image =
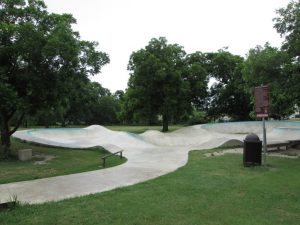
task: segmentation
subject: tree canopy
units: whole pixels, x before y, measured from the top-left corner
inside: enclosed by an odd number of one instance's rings
[[[285,67],[285,73],[289,74],[289,95],[293,97],[295,101],[298,106],[300,105],[300,94],[298,85],[295,85],[300,83],[300,1],[291,1],[286,8],[282,8],[277,10],[278,17],[274,18],[275,25],[274,26],[280,35],[285,38],[285,40],[282,46],[282,51],[287,53],[289,56],[289,62]]]
[[[199,109],[203,109],[205,106],[206,101],[205,101],[208,94],[208,83],[209,79],[208,70],[208,61],[207,54],[197,51],[197,52],[190,54],[185,57],[185,68],[183,71],[183,78],[186,82],[187,84],[188,94],[188,98],[191,102],[192,106],[199,110]]]
[[[208,62],[207,66],[208,68],[209,77],[217,81],[211,86],[210,91],[210,97],[208,107],[208,114],[213,118],[219,118],[225,116],[230,116],[234,120],[248,120],[252,107],[250,100],[250,95],[246,92],[245,87],[245,83],[243,79],[242,74],[244,59],[238,55],[234,55],[227,51],[223,49],[217,52],[213,53],[207,53],[207,58]]]
[[[1,142],[8,150],[10,143],[10,136],[17,128],[26,113],[33,113],[42,108],[48,108],[67,98],[74,80],[80,80],[84,82],[88,76],[99,73],[102,66],[109,62],[109,58],[107,54],[96,50],[97,43],[80,40],[80,35],[71,28],[76,21],[70,14],[53,14],[48,13],[44,2],[40,0],[2,0],[0,4],[0,99]],[[20,117],[14,130],[10,130],[10,122],[17,115],[21,116]]]
[[[163,125],[163,131],[167,131],[169,121],[176,117],[177,118],[183,114],[185,110],[189,110],[189,105],[186,100],[188,87],[186,83],[182,78],[182,74],[184,67],[184,60],[185,52],[182,47],[176,44],[168,44],[166,38],[160,38],[157,39],[153,38],[146,47],[136,52],[133,52],[130,58],[128,68],[131,72],[128,84],[127,97],[127,103],[128,110],[132,112],[133,118],[140,118],[147,119],[149,123],[156,120],[158,115],[162,115]]]
[[[277,49],[267,44],[264,47],[258,46],[255,48],[250,50],[248,56],[247,60],[245,62],[244,74],[244,78],[247,84],[248,92],[252,94],[252,100],[253,98],[254,87],[259,86],[263,84],[268,84],[270,89],[270,117],[277,119],[281,119],[289,115],[293,112],[294,103],[293,96],[289,95],[289,87],[294,84],[290,84],[290,74],[286,72],[289,59],[288,55],[284,52]]]

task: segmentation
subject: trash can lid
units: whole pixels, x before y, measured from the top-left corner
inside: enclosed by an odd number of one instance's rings
[[[245,140],[248,141],[260,141],[259,137],[255,134],[254,133],[250,133],[246,136]]]

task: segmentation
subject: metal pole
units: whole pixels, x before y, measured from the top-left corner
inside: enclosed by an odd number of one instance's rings
[[[264,152],[263,159],[263,163],[266,167],[266,155],[267,151],[266,140],[266,132],[265,121],[265,117],[263,117],[263,154]]]

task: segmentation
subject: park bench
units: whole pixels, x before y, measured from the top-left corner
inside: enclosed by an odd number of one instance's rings
[[[120,158],[121,160],[123,156],[122,155],[122,154],[124,150],[120,150],[120,151],[115,152],[108,155],[102,157],[102,165],[104,169],[106,165],[106,159],[114,155],[120,154]]]
[[[290,145],[290,142],[288,141],[282,141],[280,142],[271,142],[267,143],[267,148],[269,152],[270,149],[268,148],[277,148],[275,149],[280,150],[280,147],[285,147],[285,150],[287,150]]]
[[[300,145],[300,139],[295,139],[297,140],[289,140],[289,145],[290,143],[289,147],[291,147],[295,146]]]

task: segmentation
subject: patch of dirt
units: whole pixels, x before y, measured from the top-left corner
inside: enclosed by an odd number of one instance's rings
[[[56,158],[56,156],[51,155],[47,155],[43,153],[35,153],[32,158],[36,160],[38,160],[34,162],[34,165],[41,165],[48,164],[48,162]]]
[[[300,157],[300,149],[296,149],[292,148],[287,150],[274,151],[270,151],[266,154],[269,156],[273,156],[278,157],[295,159]],[[214,152],[210,153],[205,153],[204,155],[207,157],[221,156],[229,153],[234,154],[243,154],[243,149],[241,148],[236,148],[234,149],[228,149]]]
[[[204,155],[207,157],[221,156],[229,153],[237,154],[241,154],[243,153],[243,149],[241,148],[237,148],[233,149],[228,149],[214,152],[210,153],[205,153]]]

